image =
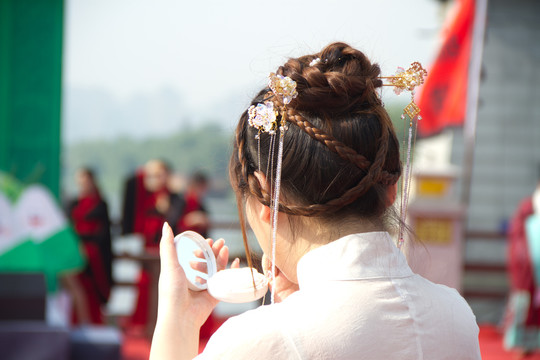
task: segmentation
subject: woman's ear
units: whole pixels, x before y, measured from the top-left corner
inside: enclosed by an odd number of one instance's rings
[[[389,207],[393,205],[397,197],[397,186],[398,188],[397,181],[395,184],[387,186],[386,193],[387,191],[387,201],[386,206]]]

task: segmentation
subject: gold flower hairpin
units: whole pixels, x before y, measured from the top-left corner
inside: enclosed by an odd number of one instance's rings
[[[398,95],[405,91],[411,91],[412,101],[404,108],[404,113],[409,117],[411,121],[416,117],[420,120],[422,119],[419,115],[420,110],[414,101],[415,88],[423,84],[424,83],[424,79],[427,75],[427,71],[422,66],[419,62],[413,62],[410,67],[406,70],[400,67],[398,67],[395,75],[386,77],[378,77],[381,79],[385,79],[389,82],[383,84],[383,86],[390,86],[394,87],[394,92]],[[402,119],[404,119],[405,115],[402,115]]]
[[[281,75],[277,75],[274,73],[270,73],[269,78],[269,86],[272,91],[283,103],[285,105],[289,104],[298,94],[296,90],[296,82],[289,77],[285,77]]]
[[[410,67],[410,68],[406,70],[400,67],[399,66],[395,75],[387,77],[379,77],[382,79],[388,79],[389,83],[382,85],[385,86],[391,86],[395,87],[394,92],[399,95],[403,90],[414,91],[415,87],[419,86],[424,83],[424,77],[427,76],[427,72],[422,66],[419,62],[413,62]]]

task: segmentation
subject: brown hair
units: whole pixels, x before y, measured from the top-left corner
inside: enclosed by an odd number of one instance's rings
[[[269,99],[285,114],[289,129],[285,132],[281,180],[280,211],[293,215],[316,217],[323,221],[331,221],[352,215],[365,218],[380,218],[387,208],[386,187],[396,183],[401,173],[399,146],[392,123],[376,91],[381,85],[379,65],[371,63],[363,53],[344,43],[332,43],[318,53],[291,59],[277,69],[277,74],[289,77],[296,82],[298,95],[286,108],[267,88],[261,90],[250,105],[255,105]],[[255,137],[258,130],[248,125],[247,109],[241,116],[236,131],[236,137],[229,168],[232,187],[236,192],[243,235],[245,241],[245,223],[243,213],[243,202],[247,196],[254,196],[262,203],[268,206],[271,196],[260,184],[254,174],[259,169],[269,180],[275,176],[276,161],[272,162],[272,153],[277,155],[277,141],[273,141],[267,133],[260,133],[260,145]]]

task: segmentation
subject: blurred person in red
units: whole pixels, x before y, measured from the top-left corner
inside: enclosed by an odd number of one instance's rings
[[[108,302],[112,284],[112,259],[110,225],[107,203],[103,199],[96,182],[94,172],[88,168],[80,168],[76,174],[76,181],[79,191],[79,195],[68,203],[67,212],[75,230],[81,240],[88,263],[83,272],[77,276],[84,293],[85,302],[88,309],[89,319],[80,319],[75,312],[73,318],[74,323],[89,322],[95,324],[103,324],[103,316],[100,307]]]
[[[540,181],[532,196],[528,197],[521,202],[511,221],[508,236],[508,268],[511,289],[505,324],[505,331],[504,344],[507,349],[517,349],[525,357],[540,348]]]
[[[145,245],[145,251],[151,253],[157,253],[161,231],[164,221],[176,223],[182,211],[181,199],[169,189],[169,182],[171,174],[171,168],[165,161],[155,159],[149,161],[126,181],[125,193],[123,207],[122,234],[130,234],[134,233],[142,235]],[[148,312],[150,301],[150,288],[151,276],[147,269],[143,268],[137,282],[138,295],[135,310],[130,320],[130,325],[146,325],[148,321]]]

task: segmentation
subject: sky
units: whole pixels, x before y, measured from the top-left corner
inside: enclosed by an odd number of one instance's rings
[[[268,74],[291,57],[317,52],[332,41],[345,41],[363,51],[374,61],[379,63],[384,74],[392,74],[398,66],[406,67],[415,60],[429,66],[437,50],[440,27],[445,14],[438,0],[345,0],[341,1],[319,0],[304,1],[278,0],[267,2],[252,0],[223,1],[137,0],[66,0],[64,54],[64,110],[65,138],[77,138],[121,135],[162,134],[176,128],[187,121],[195,123],[209,117],[224,122],[225,127],[233,128],[238,116],[258,89],[265,85]],[[100,122],[95,107],[101,103],[93,97],[97,91],[105,101],[123,105],[116,108],[118,123],[111,127],[110,117]],[[85,118],[90,111],[97,120],[91,131],[83,131]],[[151,110],[142,110],[147,99],[152,99]],[[164,106],[177,107],[169,111]]]

